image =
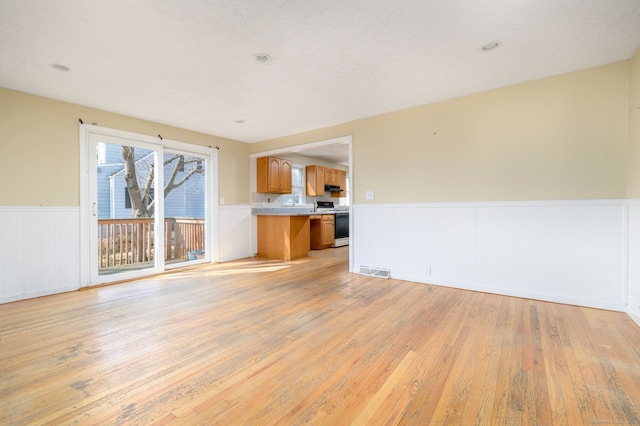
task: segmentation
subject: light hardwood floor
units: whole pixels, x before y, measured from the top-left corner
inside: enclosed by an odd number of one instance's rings
[[[640,424],[640,328],[621,313],[348,274],[346,247],[312,252],[312,257],[287,263],[253,259],[205,267],[128,283],[0,305],[0,425],[52,424],[180,424],[260,425],[439,424],[519,425]]]

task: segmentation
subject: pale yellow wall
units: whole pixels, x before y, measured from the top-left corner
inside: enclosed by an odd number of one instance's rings
[[[0,206],[79,206],[79,138],[78,117],[86,123],[96,122],[100,126],[154,136],[160,134],[165,138],[205,146],[219,146],[219,196],[225,198],[225,204],[249,204],[249,144],[190,131],[85,107],[0,88]]]
[[[630,83],[629,112],[629,157],[628,190],[628,198],[640,198],[640,48],[630,62]]]
[[[252,144],[250,152],[255,153],[353,134],[353,185],[354,203],[365,203],[365,190],[375,190],[375,202],[399,202],[531,200],[626,198],[627,152],[629,136],[628,106],[629,102],[629,62],[622,62],[491,91],[369,118],[287,137]]]

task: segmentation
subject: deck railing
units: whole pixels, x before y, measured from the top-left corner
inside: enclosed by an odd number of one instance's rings
[[[99,237],[99,268],[113,268],[152,262],[156,253],[154,242],[153,218],[132,219],[98,219]],[[166,262],[187,260],[189,251],[204,250],[205,246],[204,229],[204,219],[165,218],[164,223],[165,242],[164,253]]]

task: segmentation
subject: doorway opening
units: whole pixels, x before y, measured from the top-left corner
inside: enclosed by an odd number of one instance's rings
[[[347,190],[346,197],[338,198],[332,198],[329,196],[328,200],[339,200],[334,203],[340,206],[344,209],[349,212],[348,232],[349,238],[349,271],[353,273],[354,233],[354,221],[352,211],[352,195],[354,186],[353,173],[352,135],[345,136],[298,145],[269,151],[252,154],[252,185],[255,185],[256,180],[255,159],[261,157],[269,156],[290,157],[294,159],[294,164],[296,160],[302,165],[309,165],[316,160],[325,165],[335,164],[347,169]],[[306,204],[313,205],[313,198],[307,196]],[[271,197],[268,197],[264,200],[272,201]],[[256,187],[252,187],[252,192],[255,192]]]

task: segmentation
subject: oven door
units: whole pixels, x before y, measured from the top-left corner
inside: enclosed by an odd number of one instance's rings
[[[335,239],[345,238],[349,238],[349,215],[348,211],[343,213],[335,213]]]

